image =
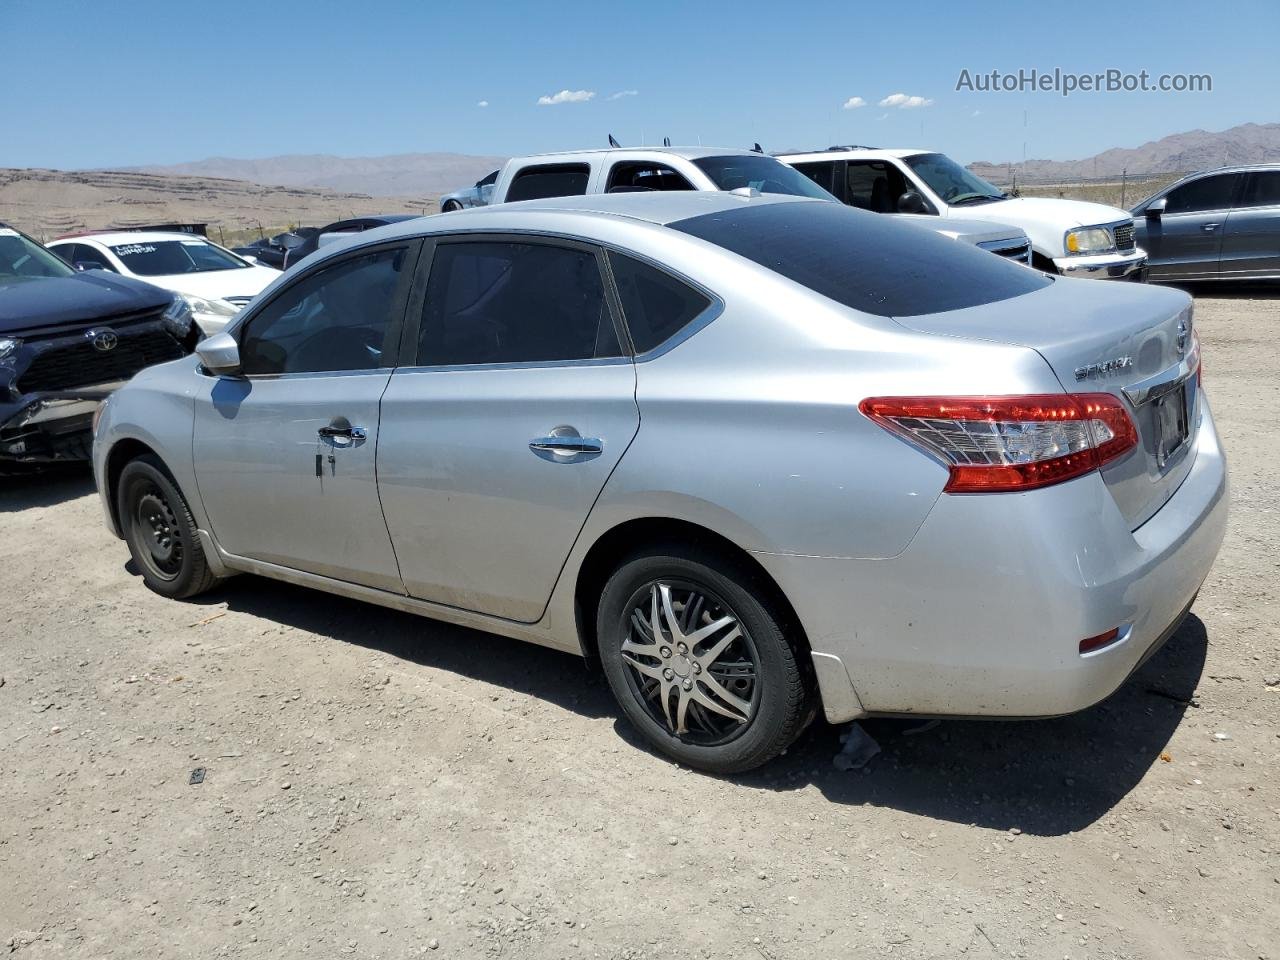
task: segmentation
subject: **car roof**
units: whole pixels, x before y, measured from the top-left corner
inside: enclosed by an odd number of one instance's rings
[[[842,148],[815,151],[774,154],[779,160],[803,162],[814,160],[859,158],[864,159],[901,159],[912,156],[938,152],[932,150],[913,148]]]
[[[83,233],[72,237],[61,238],[50,243],[51,247],[55,243],[65,244],[91,240],[110,246],[153,242],[174,241],[195,241],[210,242],[207,237],[196,234],[174,231],[103,231]]]
[[[611,154],[653,154],[673,156],[693,160],[707,157],[731,155],[742,155],[765,156],[742,148],[725,148],[694,146],[669,147],[665,146],[636,146],[638,147],[598,148],[537,154],[514,157],[509,162],[518,162],[554,160],[564,160],[581,157],[592,157]]]

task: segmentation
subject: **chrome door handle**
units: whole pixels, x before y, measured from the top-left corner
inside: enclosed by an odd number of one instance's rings
[[[354,441],[367,439],[367,432],[364,427],[352,425],[345,417],[337,417],[329,424],[318,429],[318,435],[323,439],[336,439],[341,438]]]
[[[529,448],[535,452],[547,452],[564,456],[570,456],[582,454],[598,454],[603,452],[603,443],[600,439],[566,436],[547,436],[530,441]]]
[[[1218,228],[1222,224],[1218,223],[1209,223],[1205,224],[1202,224],[1202,230],[1206,232],[1212,232]]]

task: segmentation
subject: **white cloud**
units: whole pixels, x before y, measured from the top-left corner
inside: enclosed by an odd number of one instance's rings
[[[545,95],[538,98],[537,105],[554,105],[568,103],[587,102],[595,97],[595,92],[584,90],[572,91],[565,89],[552,95]]]
[[[481,108],[485,108],[489,106],[489,101],[485,100],[480,100],[476,105]]]
[[[627,97],[631,97],[638,96],[639,92],[638,90],[631,89],[615,92],[605,99],[611,101],[615,101]]]
[[[975,109],[971,115],[972,118],[976,118],[982,115],[982,111],[979,109]]]
[[[866,106],[866,102],[862,97],[854,96],[845,101],[841,108],[845,110],[852,110]]]
[[[904,109],[911,109],[931,106],[935,101],[923,97],[907,95],[903,93],[896,93],[886,97],[878,102],[880,107]]]

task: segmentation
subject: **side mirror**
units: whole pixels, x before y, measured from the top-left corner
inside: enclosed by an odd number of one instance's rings
[[[74,269],[80,272],[84,272],[94,270],[104,270],[103,266],[99,263],[91,261],[76,261],[73,265]]]
[[[204,367],[217,376],[237,376],[240,372],[240,360],[237,340],[231,335],[223,331],[200,341],[196,346],[195,351]]]
[[[1157,220],[1161,218],[1167,206],[1167,197],[1162,197],[1148,205],[1144,212],[1147,219]]]
[[[907,190],[897,199],[897,212],[909,214],[924,214],[929,212],[924,200],[920,193],[914,190]]]

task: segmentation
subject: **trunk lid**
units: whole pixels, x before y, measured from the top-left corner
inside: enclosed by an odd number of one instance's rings
[[[947,313],[895,318],[900,325],[924,333],[1020,345],[1036,350],[1048,363],[1067,393],[1107,392],[1123,400],[1139,432],[1139,448],[1104,469],[1102,476],[1131,529],[1136,529],[1163,506],[1190,470],[1199,399],[1197,378],[1189,376],[1192,341],[1192,305],[1186,293],[1136,284],[1060,279],[1041,290],[1015,298]]]

